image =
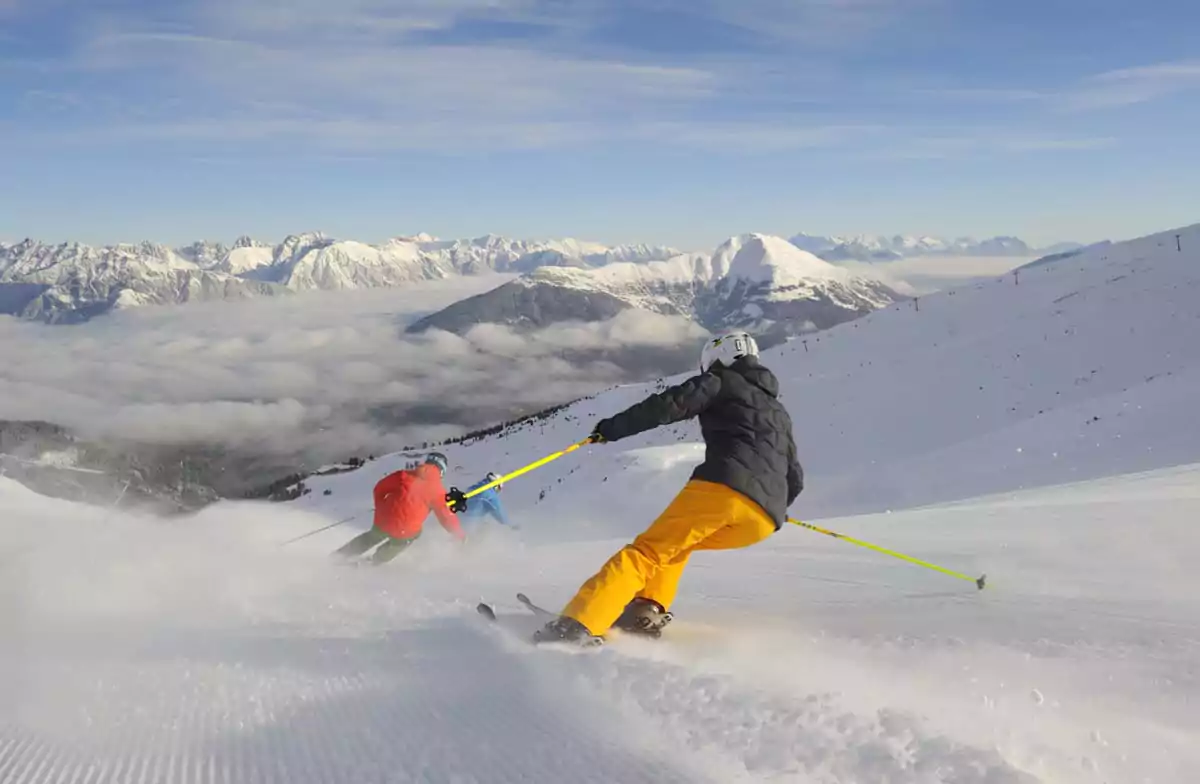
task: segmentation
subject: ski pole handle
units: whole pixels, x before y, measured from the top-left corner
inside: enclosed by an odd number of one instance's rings
[[[457,514],[467,509],[467,496],[458,487],[451,487],[445,498],[448,508],[453,512]]]

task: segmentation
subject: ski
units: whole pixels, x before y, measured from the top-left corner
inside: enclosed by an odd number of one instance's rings
[[[516,596],[517,600],[523,604],[529,610],[536,615],[549,619],[557,618],[558,614],[545,609],[535,604],[523,593],[518,593]]]
[[[580,644],[567,641],[546,641],[536,642],[530,637],[536,632],[536,628],[531,628],[517,632],[513,624],[513,617],[501,618],[497,612],[495,606],[485,601],[481,601],[476,608],[479,615],[509,631],[516,634],[527,643],[539,646],[556,648],[561,647],[568,650],[586,649],[604,644],[604,640],[596,637],[596,642],[589,644]],[[531,614],[534,619],[541,625],[560,617],[559,614],[546,609],[536,604],[523,593],[517,593],[516,598]],[[520,622],[516,622],[517,627],[524,626]]]
[[[533,602],[523,592],[516,595],[517,600],[533,614],[542,618],[549,620],[558,617],[558,614],[541,607]],[[480,602],[477,606],[477,612],[492,621],[499,620],[494,605],[484,602]]]
[[[520,619],[532,620],[526,616],[514,615],[500,616],[495,605],[483,600],[477,604],[477,613],[489,621],[514,634],[524,641],[535,645],[529,637],[535,630],[534,626],[527,627]],[[689,639],[700,642],[723,639],[725,631],[717,627],[693,623],[686,623],[680,626],[675,622],[671,638],[686,644]],[[558,613],[553,612],[535,603],[525,593],[516,593],[516,599],[540,625],[559,617]],[[542,642],[541,646],[575,648],[574,643]],[[637,634],[630,636],[653,641],[657,643],[662,640],[661,634],[653,636]],[[601,638],[601,645],[607,646],[608,639]],[[582,646],[586,649],[593,646]]]

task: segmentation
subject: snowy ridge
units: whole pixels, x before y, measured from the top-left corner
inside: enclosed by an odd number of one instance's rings
[[[1017,237],[1001,236],[980,240],[969,237],[950,239],[929,236],[881,235],[827,236],[801,233],[792,237],[790,242],[801,249],[811,252],[829,261],[889,261],[909,257],[934,255],[971,256],[1026,256],[1033,257],[1077,249],[1083,246],[1072,242],[1058,243],[1047,248],[1035,249]]]
[[[49,246],[30,240],[14,245],[0,245],[0,312],[53,322],[81,322],[113,308],[152,304],[176,304],[196,299],[214,299],[285,294],[294,291],[359,289],[398,286],[413,282],[492,272],[522,272],[546,265],[592,267],[618,262],[637,262],[670,258],[678,253],[672,249],[642,245],[606,246],[574,240],[514,240],[490,235],[468,240],[441,240],[425,235],[392,239],[380,245],[336,239],[315,232],[290,236],[273,247],[242,236],[230,248],[219,243],[199,242],[177,250],[151,243],[96,248],[76,243]]]
[[[781,238],[754,233],[731,238],[709,255],[698,254],[680,255],[668,260],[639,264],[612,264],[595,269],[543,267],[493,291],[463,300],[412,325],[412,332],[433,328],[461,332],[483,323],[543,327],[558,321],[587,320],[588,313],[602,319],[623,308],[635,308],[690,319],[708,329],[749,328],[772,335],[767,341],[827,327],[855,318],[904,297],[877,280],[858,276],[797,248]]]
[[[154,304],[177,304],[195,300],[236,299],[282,294],[280,287],[263,281],[242,278],[208,269],[165,246],[151,243],[112,246],[101,250],[76,243],[50,247],[28,240],[0,249],[0,312],[51,322],[81,322],[110,309]],[[199,252],[196,256],[208,264],[212,259]]]
[[[0,781],[13,784],[80,781],[245,782],[409,781],[580,782],[891,782],[902,784],[1083,784],[1200,781],[1200,687],[1194,673],[1200,614],[1193,555],[1200,542],[1200,421],[1193,413],[1200,386],[1200,230],[1199,226],[1085,252],[1078,257],[888,308],[832,330],[764,352],[793,415],[808,487],[791,511],[823,526],[970,574],[989,573],[988,590],[790,526],[754,548],[692,556],[665,640],[655,644],[619,637],[593,654],[531,649],[477,618],[474,603],[490,599],[513,628],[528,629],[532,620],[512,598],[520,590],[553,609],[667,503],[704,452],[694,422],[583,449],[506,484],[501,496],[520,532],[483,524],[460,549],[432,522],[410,550],[383,570],[330,566],[327,554],[369,524],[372,485],[411,456],[390,454],[349,473],[309,479],[310,493],[287,504],[223,503],[175,525],[42,498],[0,477],[0,615],[9,645],[0,646]],[[440,447],[451,458],[450,482],[464,487],[488,470],[511,470],[582,438],[595,423],[660,386],[622,386],[492,436]],[[280,544],[352,515],[351,521],[291,544]]]

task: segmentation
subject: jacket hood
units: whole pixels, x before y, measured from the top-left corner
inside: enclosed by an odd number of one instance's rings
[[[768,369],[761,365],[757,357],[751,356],[744,356],[734,362],[730,369],[740,374],[750,382],[761,389],[773,398],[777,398],[779,393],[779,383],[777,377]]]

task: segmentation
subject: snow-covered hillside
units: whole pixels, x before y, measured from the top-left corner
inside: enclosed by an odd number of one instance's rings
[[[579,654],[529,648],[473,612],[480,597],[495,602],[508,628],[526,634],[534,623],[512,598],[518,590],[555,607],[667,498],[693,452],[683,445],[625,452],[630,469],[604,482],[581,470],[573,477],[573,513],[522,531],[476,530],[466,548],[457,550],[434,525],[411,551],[385,569],[348,569],[330,564],[326,555],[355,532],[348,525],[282,546],[325,522],[292,507],[225,503],[184,524],[134,518],[40,497],[0,477],[0,623],[0,779],[8,784],[151,781],[173,784],[363,781],[494,782],[895,782],[899,784],[1094,784],[1141,781],[1186,784],[1200,777],[1200,688],[1194,675],[1200,606],[1191,556],[1199,543],[1200,466],[889,515],[823,521],[831,527],[972,573],[988,571],[987,590],[792,527],[750,550],[697,554],[689,565],[669,636],[656,644],[617,638],[601,651]],[[620,497],[637,518],[581,531],[579,516],[602,516]],[[509,510],[526,523],[528,506],[513,502]]]
[[[905,258],[935,255],[997,257],[1002,256],[1022,256],[1031,257],[1077,249],[1081,245],[1070,242],[1058,243],[1047,248],[1035,249],[1017,237],[1001,236],[980,240],[969,237],[950,239],[929,236],[883,235],[827,236],[799,233],[789,240],[798,247],[829,261],[889,261]]]
[[[678,254],[674,249],[639,245],[610,247],[573,240],[514,240],[490,235],[468,240],[441,240],[425,235],[392,239],[380,245],[331,238],[317,232],[290,236],[274,248],[242,236],[230,248],[218,243],[198,242],[179,250],[151,243],[96,248],[74,242],[51,246],[29,240],[13,245],[0,245],[0,313],[58,323],[83,321],[114,308],[151,304],[174,304],[200,299],[223,299],[283,294],[295,291],[357,289],[396,286],[418,281],[490,272],[521,272],[547,265],[594,267],[611,263],[665,259]]]
[[[594,269],[544,267],[486,293],[459,302],[412,325],[412,332],[435,328],[461,333],[479,324],[496,323],[524,327],[543,327],[560,321],[599,320],[610,318],[622,309],[636,308],[688,318],[711,330],[738,326],[781,336],[830,327],[903,298],[878,280],[853,274],[800,249],[781,238],[756,233],[731,238],[710,254],[681,255],[668,260],[641,264],[617,263]]]
[[[672,497],[702,453],[694,423],[579,450],[505,486],[502,496],[520,532],[484,525],[459,549],[432,521],[415,547],[383,569],[336,567],[326,555],[370,523],[371,485],[409,456],[387,455],[353,472],[309,478],[305,496],[286,504],[221,503],[186,522],[140,519],[36,496],[0,477],[0,782],[39,782],[602,781],[1045,784],[1200,781],[1199,590],[1192,556],[1200,542],[1200,420],[1193,412],[1200,387],[1200,226],[1086,252],[1068,260],[901,304],[765,353],[792,412],[809,487],[791,510],[801,518],[971,575],[987,572],[988,590],[792,526],[747,550],[696,554],[684,577],[674,623],[658,644],[624,638],[589,654],[530,649],[473,612],[481,597],[495,602],[513,627],[532,623],[511,597],[520,590],[553,609]],[[508,471],[585,437],[595,420],[643,397],[655,385],[620,387],[495,435],[443,448],[452,460],[451,482],[465,486],[488,470]],[[287,541],[348,517],[348,522],[292,543]]]

